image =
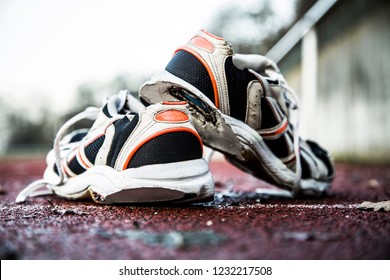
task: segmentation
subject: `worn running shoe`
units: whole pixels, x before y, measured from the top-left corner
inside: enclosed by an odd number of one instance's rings
[[[65,123],[57,134],[54,143],[54,149],[47,155],[47,167],[42,179],[32,183],[17,196],[16,201],[21,202],[25,201],[27,197],[51,193],[70,199],[76,199],[91,197],[95,202],[104,204],[123,203],[163,203],[196,202],[212,200],[214,193],[214,183],[206,161],[202,157],[202,143],[198,134],[191,124],[186,102],[163,102],[145,108],[140,102],[122,90],[119,94],[110,98],[103,108],[88,108]],[[96,120],[89,130],[78,130],[63,137],[67,130],[76,122],[85,118]]]
[[[177,50],[163,72],[155,75],[139,89],[140,99],[147,104],[152,104],[166,100],[188,101],[194,125],[206,145],[223,153],[230,162],[261,179],[288,190],[294,194],[301,193],[308,195],[321,195],[327,191],[334,176],[334,168],[329,154],[313,142],[306,142],[300,138],[297,131],[299,122],[298,109],[298,99],[281,74],[275,63],[261,55],[246,55],[234,54],[231,45],[225,40],[202,30],[183,46]]]

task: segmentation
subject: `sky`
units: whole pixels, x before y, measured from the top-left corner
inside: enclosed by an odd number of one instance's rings
[[[160,0],[144,0],[140,1],[120,0],[103,1],[83,0],[0,0],[0,101],[17,109],[29,110],[44,104],[49,104],[54,110],[65,111],[71,106],[75,89],[82,83],[107,83],[119,74],[148,76],[164,69],[175,49],[183,44],[199,30],[208,26],[221,8],[229,3],[236,2],[245,5],[256,0],[200,0],[194,1]],[[278,0],[272,2],[277,4],[281,13],[289,16],[292,10],[291,1]]]

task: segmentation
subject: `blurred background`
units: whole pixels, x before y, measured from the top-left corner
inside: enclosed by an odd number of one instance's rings
[[[301,99],[302,114],[301,131],[303,136],[317,141],[332,152],[336,160],[374,162],[390,162],[390,118],[387,114],[390,107],[390,1],[382,0],[228,0],[166,1],[150,0],[137,1],[115,0],[110,1],[74,0],[0,0],[0,157],[9,157],[33,155],[44,156],[51,147],[54,135],[63,122],[89,105],[101,106],[103,98],[116,93],[122,89],[129,89],[135,96],[140,85],[155,73],[164,69],[175,49],[183,44],[202,28],[227,39],[233,46],[235,52],[264,54],[276,61],[288,82]]]

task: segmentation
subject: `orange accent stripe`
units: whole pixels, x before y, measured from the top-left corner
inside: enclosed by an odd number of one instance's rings
[[[138,150],[141,147],[146,143],[153,139],[157,137],[168,133],[177,132],[187,132],[191,133],[197,137],[201,145],[202,151],[202,155],[203,153],[203,145],[200,136],[191,129],[184,127],[179,127],[181,128],[175,127],[177,128],[171,128],[159,131],[156,133],[151,135],[145,139],[134,148],[128,156],[126,160],[122,166],[122,170],[125,170],[134,155]]]
[[[70,173],[71,172],[73,173],[72,169],[71,171],[68,165],[68,162],[65,160],[64,160],[61,167],[62,167],[63,172],[69,177],[72,177],[75,176]],[[74,156],[72,159],[73,161]]]
[[[185,101],[163,101],[162,104],[165,105],[186,105],[189,104]]]
[[[288,122],[286,120],[285,124],[284,124],[279,128],[275,131],[267,132],[261,132],[259,133],[263,136],[275,136],[284,132],[288,126]]]
[[[218,109],[219,107],[219,98],[217,84],[215,78],[211,69],[206,62],[202,56],[200,55],[194,50],[188,47],[184,46],[178,49],[177,49],[175,53],[179,51],[179,50],[183,50],[188,52],[195,56],[203,65],[206,69],[208,73],[212,83],[214,93],[215,105]]]
[[[82,156],[80,151],[81,147],[81,145],[77,151],[77,155],[78,153],[77,159],[81,159],[80,160],[85,167],[88,168],[92,167],[93,166],[84,161],[83,157]]]
[[[88,168],[92,167],[93,165],[94,164],[90,164],[85,161],[82,156],[81,151],[81,144],[77,150],[77,159],[79,159],[84,166]],[[84,145],[84,149],[90,144],[94,141],[100,137],[104,135],[104,133],[103,133],[99,135],[90,140]]]
[[[188,115],[181,111],[172,109],[170,110],[164,111],[157,114],[156,113],[155,120],[159,121],[170,122],[184,122],[189,120],[189,119]]]

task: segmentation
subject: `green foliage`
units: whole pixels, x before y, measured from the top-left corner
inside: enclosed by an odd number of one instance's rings
[[[8,124],[8,133],[9,131],[8,140],[6,146],[6,151],[8,154],[21,153],[26,153],[28,154],[35,153],[39,150],[48,150],[52,145],[53,133],[53,123],[51,122],[52,118],[49,112],[43,109],[42,117],[38,120],[30,120],[26,115],[19,112],[11,112],[6,115],[6,120]]]
[[[221,10],[214,20],[209,28],[210,32],[225,38],[233,45],[235,53],[249,53],[264,54],[274,46],[277,42],[291,27],[317,0],[296,0],[294,4],[294,12],[293,19],[289,22],[284,21],[276,7],[271,5],[272,0],[257,0],[245,5],[240,2],[228,5],[225,9]]]
[[[234,5],[228,6],[219,13],[210,28],[210,32],[228,39],[230,43],[234,46],[234,51],[238,53],[265,53],[272,45],[278,35],[282,25],[278,20],[276,16],[276,12],[272,8],[270,0],[253,1],[250,5],[240,5],[238,2]]]
[[[31,118],[30,113],[22,110],[17,110],[11,106],[6,104],[0,100],[1,117],[4,117],[2,129],[5,131],[0,139],[0,154],[12,155],[26,155],[39,153],[44,154],[52,148],[54,137],[59,128],[68,120],[88,107],[91,106],[101,107],[103,96],[105,97],[124,89],[129,89],[134,96],[136,96],[140,85],[146,80],[141,77],[136,77],[132,75],[119,75],[106,84],[100,85],[96,83],[84,83],[77,87],[75,96],[75,100],[72,104],[72,109],[65,113],[60,115],[55,114],[51,109],[50,104],[44,103],[40,109],[38,118]],[[91,127],[93,121],[87,120],[83,120],[71,127],[70,131],[75,129]]]

